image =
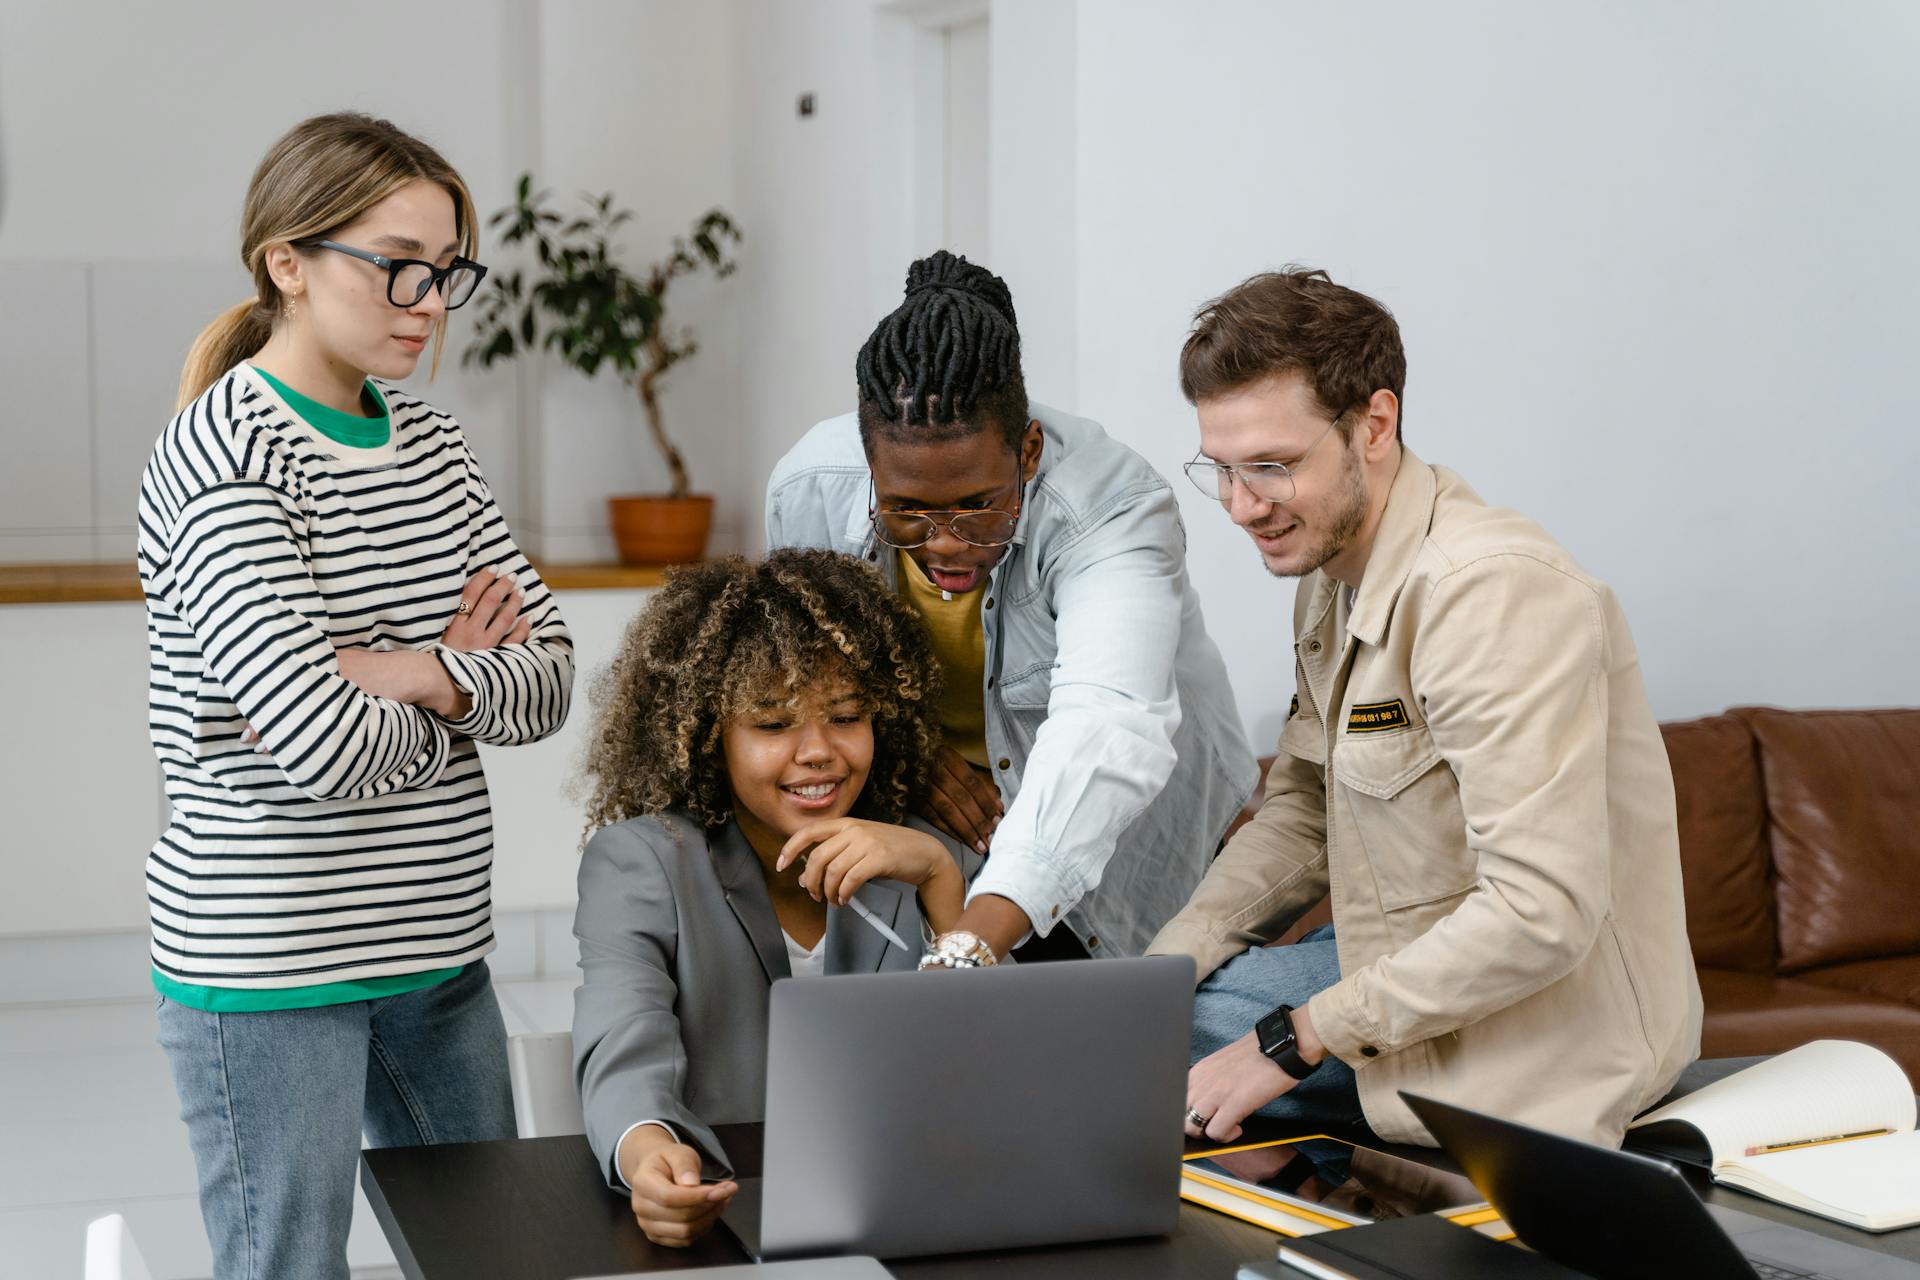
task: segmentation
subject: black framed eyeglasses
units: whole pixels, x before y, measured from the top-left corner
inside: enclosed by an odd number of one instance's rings
[[[387,298],[391,305],[403,309],[417,305],[431,289],[438,288],[447,310],[456,309],[471,299],[489,268],[458,256],[445,268],[419,259],[396,259],[327,239],[295,242],[301,247],[324,248],[368,262],[388,272]]]
[[[894,548],[910,550],[927,544],[943,526],[961,540],[973,546],[996,547],[1010,543],[1016,531],[1020,512],[1022,486],[1016,457],[1015,504],[1012,511],[996,508],[980,508],[960,510],[879,510],[870,477],[870,520],[880,541]]]

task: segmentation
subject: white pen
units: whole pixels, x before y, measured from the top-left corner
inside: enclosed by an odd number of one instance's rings
[[[849,899],[848,905],[864,920],[883,936],[890,943],[903,951],[909,951],[908,947],[898,934],[894,931],[856,897]]]

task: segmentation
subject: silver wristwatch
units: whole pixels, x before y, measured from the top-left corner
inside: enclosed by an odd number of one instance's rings
[[[940,968],[973,968],[990,966],[997,963],[997,958],[990,945],[977,935],[967,930],[951,930],[935,937],[927,952],[919,961],[919,969]]]

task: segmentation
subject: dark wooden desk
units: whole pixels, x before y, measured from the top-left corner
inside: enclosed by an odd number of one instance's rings
[[[363,1152],[361,1183],[408,1280],[465,1280],[480,1276],[540,1280],[710,1266],[748,1261],[723,1227],[685,1251],[650,1245],[633,1221],[625,1198],[607,1189],[584,1137],[559,1137],[445,1146],[377,1149]],[[1001,1280],[1095,1276],[1117,1280],[1178,1280],[1234,1276],[1240,1262],[1273,1259],[1277,1236],[1198,1206],[1183,1204],[1177,1230],[1171,1237],[888,1262],[887,1266],[899,1278],[989,1276]],[[759,1173],[760,1125],[722,1126],[717,1133],[743,1177]]]
[[[550,1280],[631,1272],[676,1270],[747,1261],[723,1227],[686,1251],[651,1246],[633,1221],[625,1198],[607,1189],[584,1137],[564,1137],[444,1146],[382,1149],[363,1152],[362,1185],[408,1280],[468,1280],[473,1277]],[[1273,1259],[1278,1236],[1198,1206],[1183,1203],[1175,1234],[1164,1238],[895,1261],[886,1265],[901,1280],[925,1277],[1066,1280],[1081,1276],[1113,1280],[1231,1280],[1241,1262]],[[1711,1184],[1702,1172],[1688,1174],[1705,1200],[1920,1262],[1920,1227],[1875,1236]],[[743,1176],[759,1173],[760,1125],[722,1127],[718,1134]],[[1439,1151],[1383,1144],[1369,1135],[1350,1134],[1354,1141],[1441,1168],[1454,1168]],[[1288,1136],[1281,1126],[1262,1126],[1255,1138]]]

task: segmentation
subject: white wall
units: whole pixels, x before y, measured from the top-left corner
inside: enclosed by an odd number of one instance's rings
[[[572,708],[564,728],[541,743],[509,748],[481,747],[493,809],[495,846],[494,901],[499,910],[573,907],[584,809],[574,796],[581,781],[579,769],[594,726],[590,694],[594,679],[611,664],[629,622],[643,607],[651,591],[584,590],[559,593],[559,603],[573,635],[578,666]]]
[[[726,72],[735,6],[668,0],[424,0],[400,10],[373,0],[343,0],[322,10],[288,1],[198,0],[193,5],[122,5],[93,0],[8,0],[0,14],[0,381],[11,393],[0,420],[7,444],[28,450],[33,466],[0,473],[0,559],[93,559],[125,555],[139,467],[168,416],[185,347],[217,310],[252,291],[238,260],[238,223],[247,183],[264,150],[294,121],[347,107],[384,116],[433,143],[466,177],[483,217],[509,200],[514,179],[527,167],[562,200],[607,189],[638,212],[621,245],[636,267],[659,257],[700,212],[732,201],[731,82]],[[662,489],[666,472],[646,438],[637,399],[605,374],[591,383],[564,369],[465,372],[457,359],[469,330],[456,315],[445,364],[431,384],[424,366],[411,385],[460,417],[521,540],[551,560],[611,559],[602,500],[609,493]],[[668,428],[682,440],[697,486],[718,496],[716,546],[737,546],[742,510],[757,510],[759,483],[733,462],[735,324],[746,303],[737,281],[681,280],[669,297],[671,320],[701,333],[704,351],[666,381]],[[373,53],[376,37],[432,49],[416,64]],[[502,246],[483,234],[482,258],[498,270],[514,265]]]
[[[141,866],[165,822],[166,806],[147,730],[146,621],[140,604],[6,605],[0,616],[0,706],[6,709],[0,751],[0,871],[8,888],[0,897],[0,943],[10,936],[145,929],[148,912]],[[573,633],[580,667],[573,712],[563,730],[537,745],[481,749],[492,795],[495,839],[494,902],[500,912],[570,907],[574,901],[581,808],[570,792],[593,723],[588,695],[593,675],[609,665],[628,622],[644,603],[647,591],[561,591],[559,603]],[[14,975],[20,981],[0,985],[0,1001],[31,984],[31,975]]]
[[[707,207],[732,205],[733,5],[661,0],[427,0],[402,8],[361,0],[327,6],[212,0],[169,6],[7,0],[0,7],[0,442],[0,560],[129,558],[136,484],[152,442],[170,415],[185,348],[214,313],[252,290],[238,262],[238,221],[248,179],[267,147],[292,123],[316,112],[353,107],[385,116],[430,140],[465,175],[483,215],[508,201],[516,174],[528,166],[561,197],[610,189],[639,213],[623,243],[630,262],[650,262]],[[145,724],[144,620],[137,605],[0,607],[0,645],[12,673],[0,680],[0,810],[17,815],[0,839],[9,894],[0,903],[0,935],[142,927],[146,911],[139,869],[164,812]],[[459,317],[439,381],[412,384],[461,418],[522,545],[553,560],[611,559],[601,500],[608,493],[662,488],[665,473],[645,438],[637,401],[605,376],[591,384],[569,371],[468,373],[459,368]],[[497,799],[496,904],[503,910],[570,904],[579,810],[562,792],[587,723],[583,691],[640,598],[632,593],[585,593],[563,601],[580,639],[582,709],[563,737],[530,749],[486,753]],[[703,352],[668,378],[667,422],[684,443],[696,484],[719,497],[717,547],[737,545],[744,511],[757,528],[762,479],[736,460],[736,317],[747,308],[740,281],[681,280],[669,300],[674,321],[700,330]],[[415,66],[374,55],[372,37],[415,42],[431,52]],[[508,267],[499,244],[483,236],[483,261]],[[749,220],[743,256],[760,251],[759,227]]]
[[[0,430],[9,449],[24,449],[32,465],[0,472],[0,559],[91,560],[130,555],[135,489],[153,440],[169,418],[186,346],[218,310],[252,293],[239,259],[239,220],[247,182],[266,149],[288,126],[310,114],[349,107],[384,115],[433,142],[463,172],[484,209],[504,198],[512,169],[497,84],[509,53],[504,24],[513,0],[434,0],[415,7],[407,30],[432,32],[442,55],[489,90],[463,99],[433,76],[398,74],[388,61],[368,55],[367,33],[392,29],[389,7],[365,0],[328,7],[218,0],[175,7],[13,0],[0,10],[0,382],[10,391]],[[424,371],[412,383],[462,417],[511,519],[520,513],[511,376],[462,376],[453,344],[447,370],[430,389]]]
[[[1383,299],[1400,317],[1409,353],[1407,440],[1426,460],[1455,466],[1491,501],[1531,513],[1618,592],[1634,626],[1657,713],[1672,718],[1756,700],[1803,706],[1915,702],[1911,638],[1920,620],[1920,527],[1909,498],[1920,458],[1907,392],[1919,333],[1911,303],[1920,274],[1920,78],[1920,11],[1910,5],[1385,3],[1357,6],[1107,0],[1077,6],[1077,404],[1171,473],[1197,446],[1191,411],[1176,391],[1175,357],[1193,307],[1251,272],[1299,260]],[[1244,537],[1198,494],[1187,494],[1192,565],[1257,743],[1270,743],[1291,689],[1289,586],[1267,581]]]
[[[138,928],[147,920],[143,861],[164,824],[166,807],[147,727],[147,636],[144,609],[136,603],[0,606],[0,707],[0,811],[8,815],[0,831],[0,870],[10,887],[0,898],[0,939],[16,934]]]
[[[1022,0],[995,4],[990,22],[990,162],[994,177],[990,191],[991,265],[1012,287],[1021,334],[1023,370],[1031,397],[1071,411],[1078,402],[1078,303],[1076,242],[1081,215],[1077,200],[1078,143],[1077,68],[1079,57],[1075,0]]]
[[[323,9],[281,1],[197,0],[192,5],[126,5],[95,0],[10,0],[0,11],[0,143],[6,193],[0,208],[0,258],[238,261],[239,214],[247,182],[266,149],[293,122],[317,112],[351,107],[387,116],[438,145],[478,193],[503,194],[509,178],[501,114],[492,89],[503,68],[502,19],[511,0],[426,0],[408,7],[404,25],[378,0],[342,0]],[[375,52],[386,38],[429,42],[436,50],[429,75]],[[448,90],[463,81],[481,89],[468,95]]]
[[[757,238],[737,281],[752,301],[742,320],[738,376],[744,469],[761,486],[779,458],[814,421],[851,410],[855,405],[854,358],[879,317],[898,305],[909,261],[937,246],[922,243],[917,226],[939,210],[919,207],[929,174],[917,166],[941,162],[915,146],[914,67],[930,52],[915,20],[868,0],[780,0],[741,7],[731,69],[735,94],[733,152],[739,213]],[[764,533],[757,509],[745,532],[748,547],[763,549]],[[816,99],[813,116],[798,115],[797,98],[810,91]]]
[[[1636,629],[1657,712],[1674,718],[1751,700],[1800,705],[1915,702],[1905,659],[1920,612],[1920,528],[1905,497],[1920,463],[1904,387],[1919,333],[1908,308],[1920,267],[1920,86],[1920,9],[1887,0],[1813,9],[1782,4],[1453,5],[1014,0],[992,6],[990,241],[1020,314],[1033,396],[1098,417],[1171,476],[1196,443],[1173,365],[1192,307],[1256,269],[1304,260],[1384,299],[1401,317],[1410,353],[1407,434],[1424,457],[1459,468],[1488,498],[1533,513],[1621,595]],[[0,337],[2,526],[17,518],[84,558],[125,544],[67,511],[118,519],[193,327],[234,289],[238,203],[258,154],[294,118],[344,104],[378,110],[432,138],[468,174],[483,210],[502,204],[518,168],[532,164],[560,192],[610,188],[644,211],[627,250],[642,261],[709,204],[729,206],[748,232],[738,277],[682,283],[673,305],[708,341],[668,401],[700,482],[721,495],[722,541],[757,546],[763,477],[808,422],[852,407],[852,358],[926,243],[913,92],[930,6],[854,0],[424,1],[403,12],[466,72],[459,92],[367,64],[358,33],[392,28],[395,10],[363,0],[312,10],[220,0],[167,8],[12,0],[0,12]],[[524,538],[580,557],[597,548],[599,496],[660,481],[623,393],[566,375],[488,380],[454,373],[433,393],[466,420]],[[1256,742],[1270,742],[1291,689],[1288,585],[1267,580],[1241,535],[1195,493],[1187,502],[1192,564]],[[529,765],[529,810],[502,814],[502,860],[554,857],[574,832],[535,828],[561,773],[558,744]],[[7,857],[51,858],[67,886],[134,866],[124,838],[60,849],[57,822],[6,842]],[[139,691],[75,680],[99,716],[33,712],[64,753],[137,720]],[[503,865],[503,894],[537,906],[566,891],[560,862]],[[152,790],[108,794],[126,822],[144,822]],[[0,931],[50,919],[21,900]],[[76,812],[107,794],[76,784],[66,799]],[[20,628],[4,651],[36,655]],[[63,382],[87,386],[84,418]]]
[[[530,69],[539,87],[539,153],[535,172],[567,209],[576,193],[610,191],[637,215],[623,236],[627,263],[637,268],[665,256],[673,239],[713,206],[724,207],[741,219],[747,236],[737,253],[748,264],[765,251],[762,220],[742,217],[734,199],[733,88],[729,67],[735,8],[731,3],[689,3],[685,0],[566,0],[538,5],[537,56]],[[558,562],[612,560],[604,499],[609,493],[665,491],[669,476],[647,435],[637,396],[605,373],[590,381],[569,370],[547,367],[533,415],[543,427],[538,507],[528,512],[547,558]],[[716,495],[714,551],[738,549],[743,524],[757,523],[761,484],[737,462],[737,332],[753,301],[740,274],[723,281],[702,273],[676,282],[667,296],[669,324],[697,332],[702,349],[663,381],[663,410],[667,429],[684,453],[696,491]]]

